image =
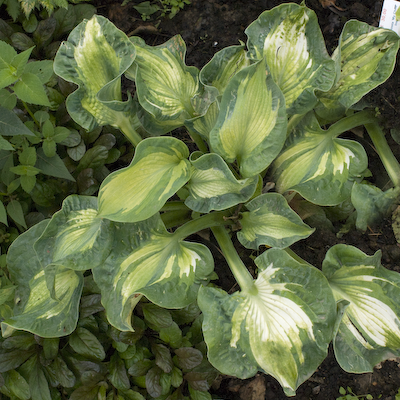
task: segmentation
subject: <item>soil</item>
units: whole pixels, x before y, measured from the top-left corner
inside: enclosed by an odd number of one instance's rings
[[[98,7],[98,13],[105,15],[118,27],[129,35],[135,34],[144,38],[147,44],[153,45],[160,44],[176,34],[181,34],[187,45],[186,63],[200,68],[206,64],[218,50],[230,45],[238,44],[240,40],[246,43],[245,28],[265,10],[270,9],[287,1],[275,0],[193,0],[172,19],[165,18],[160,21],[155,19],[144,22],[133,6],[142,1],[134,0],[124,6],[112,0],[97,0],[93,3]],[[311,378],[300,386],[294,399],[334,400],[340,396],[339,387],[349,387],[358,395],[372,394],[373,399],[394,400],[400,385],[400,360],[387,361],[376,367],[373,372],[359,375],[346,373],[338,365],[332,351]],[[386,268],[400,272],[400,248],[395,238],[391,225],[391,220],[387,219],[378,226],[371,228],[365,233],[353,231],[339,238],[335,233],[328,231],[320,231],[309,238],[294,245],[292,249],[313,265],[320,267],[323,259],[328,248],[337,243],[344,243],[356,246],[369,255],[382,250],[382,263]],[[378,27],[383,0],[336,0],[306,0],[306,5],[316,12],[326,43],[328,52],[332,53],[337,45],[344,23],[351,19],[357,19]],[[278,383],[270,376],[260,374],[248,380],[240,380],[222,375],[212,391],[216,398],[235,400],[276,400],[287,399]],[[371,92],[367,98],[371,105],[378,108],[382,118],[382,122],[387,132],[399,126],[400,116],[400,58],[398,57],[394,72],[387,82]],[[377,180],[384,183],[388,178],[367,137],[361,139],[368,152],[371,170]],[[394,142],[388,133],[388,141],[398,159],[400,159],[400,146]],[[231,285],[228,276],[224,286]],[[324,9],[321,3],[332,4]]]

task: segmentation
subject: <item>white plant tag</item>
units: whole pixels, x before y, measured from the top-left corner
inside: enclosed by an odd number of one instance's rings
[[[383,28],[390,29],[394,31],[400,35],[400,2],[395,0],[384,0],[380,21],[379,26]]]

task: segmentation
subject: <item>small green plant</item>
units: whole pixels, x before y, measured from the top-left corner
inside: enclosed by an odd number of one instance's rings
[[[151,18],[151,16],[156,14],[160,19],[168,15],[170,19],[174,18],[179,11],[183,9],[185,5],[192,4],[189,0],[154,0],[152,1],[146,1],[138,4],[133,7],[140,13],[143,20],[145,21]],[[125,0],[124,3],[125,4],[131,0]]]
[[[372,400],[373,398],[373,396],[369,394],[363,395],[356,395],[350,387],[347,387],[347,389],[345,389],[342,387],[340,387],[339,392],[342,395],[335,400]]]
[[[381,266],[381,252],[370,256],[351,246],[337,245],[328,250],[321,271],[297,256],[289,246],[314,232],[291,207],[318,207],[322,212],[350,203],[356,226],[361,229],[398,199],[400,188],[400,166],[390,150],[373,111],[357,111],[360,98],[388,78],[393,70],[400,39],[394,32],[351,20],[345,25],[336,51],[329,58],[315,13],[303,5],[285,4],[264,13],[246,29],[248,43],[220,50],[202,70],[185,65],[185,44],[179,35],[154,48],[137,37],[128,38],[104,17],[96,16],[79,24],[61,45],[54,60],[54,73],[77,86],[65,102],[72,119],[88,131],[107,125],[120,129],[136,148],[131,164],[108,175],[100,185],[98,196],[71,195],[64,200],[61,210],[32,227],[13,242],[7,254],[7,268],[15,287],[15,306],[1,324],[5,340],[17,330],[26,330],[46,339],[74,335],[79,319],[79,306],[85,279],[90,275],[99,289],[107,320],[116,330],[129,334],[136,333],[135,319],[144,301],[162,309],[178,310],[197,302],[202,314],[202,327],[209,361],[219,372],[245,379],[261,371],[276,377],[288,396],[294,395],[297,387],[309,378],[326,356],[331,340],[340,366],[350,373],[370,372],[375,364],[399,353],[400,343],[399,315],[400,275]],[[338,136],[359,125],[365,125],[394,185],[386,192],[367,183],[368,159],[362,144]],[[240,289],[232,295],[208,283],[215,278],[213,256],[207,246],[195,241],[197,232],[211,230]],[[240,258],[239,245],[251,251],[269,248],[255,259],[255,277]],[[123,100],[121,92],[121,75],[135,81],[136,93]],[[175,128],[186,127],[192,140],[189,146],[174,132]],[[272,193],[270,182],[276,183]]]
[[[66,398],[73,400],[82,399],[124,399],[141,400],[157,398],[187,399],[184,394],[189,393],[192,399],[200,398],[206,400],[212,400],[208,390],[219,373],[207,362],[206,349],[201,332],[201,316],[199,308],[194,304],[181,310],[169,311],[143,301],[139,306],[133,324],[135,332],[121,332],[107,324],[99,292],[90,277],[85,281],[80,307],[80,319],[78,327],[71,335],[61,338],[42,338],[27,332],[15,332],[5,339],[0,339],[0,393],[11,399],[27,400],[31,399],[55,400]],[[0,311],[3,316],[10,314],[13,301],[13,292],[15,288],[5,275],[0,275],[0,286],[2,295],[0,301]]]

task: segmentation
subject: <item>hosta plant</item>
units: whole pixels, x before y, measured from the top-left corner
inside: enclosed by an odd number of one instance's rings
[[[154,48],[137,37],[128,38],[104,17],[96,16],[81,23],[62,44],[55,58],[54,72],[79,86],[67,99],[67,109],[74,120],[89,130],[108,124],[120,129],[136,147],[131,165],[107,175],[96,196],[73,195],[65,199],[61,210],[21,235],[9,249],[6,266],[16,287],[14,312],[1,323],[4,337],[22,329],[48,339],[71,334],[76,328],[84,277],[91,274],[100,291],[108,322],[119,331],[134,332],[135,308],[145,300],[165,309],[181,309],[197,301],[203,315],[202,327],[210,363],[222,373],[246,379],[261,371],[276,377],[288,396],[294,395],[297,387],[310,377],[326,356],[329,344],[332,340],[337,360],[346,371],[357,373],[371,371],[374,365],[400,352],[399,274],[385,269],[380,262],[380,252],[370,256],[351,246],[337,245],[328,250],[321,271],[295,255],[289,246],[314,232],[294,210],[312,206],[331,209],[352,202],[358,226],[369,223],[372,212],[383,212],[398,197],[400,168],[389,149],[374,113],[357,104],[365,94],[391,76],[400,38],[389,30],[375,28],[358,21],[347,21],[332,57],[328,55],[314,12],[303,5],[285,4],[265,12],[247,28],[247,49],[243,43],[220,50],[202,70],[185,65],[185,44],[179,35]],[[364,148],[356,141],[338,137],[343,133],[364,123],[395,187],[386,193],[366,182],[368,162]],[[215,277],[213,256],[209,248],[194,235],[210,228],[240,289],[232,294],[209,283]],[[255,277],[239,256],[238,245],[257,253]],[[136,92],[123,97],[121,92],[121,75],[134,81]],[[182,126],[188,131],[191,141],[182,137]],[[360,205],[360,195],[369,200]]]

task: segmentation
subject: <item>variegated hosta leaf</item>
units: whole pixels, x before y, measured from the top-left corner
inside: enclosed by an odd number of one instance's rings
[[[222,97],[219,115],[215,126],[210,133],[210,142],[212,149],[230,163],[238,160],[240,174],[245,178],[254,176],[266,169],[282,148],[286,137],[286,130],[287,122],[283,95],[272,79],[271,75],[265,72],[265,63],[261,61],[239,71],[230,81]]]
[[[110,221],[102,218],[98,216],[97,205],[97,197],[71,195],[65,199],[61,210],[54,214],[43,234],[38,239],[35,244],[34,248],[43,267],[44,268],[50,264],[61,265],[71,269],[84,271],[96,267],[103,262],[108,255],[112,245],[113,239],[113,228]]]
[[[208,359],[222,373],[236,376],[243,379],[255,375],[258,370],[274,376],[284,388],[286,395],[292,396],[299,385],[309,378],[326,356],[328,345],[331,340],[336,316],[336,307],[334,298],[326,280],[319,270],[305,264],[300,264],[289,256],[282,250],[272,249],[265,252],[255,260],[260,271],[252,289],[247,292],[237,292],[230,296],[224,291],[209,287],[202,287],[199,292],[198,303],[204,315],[203,328],[204,337],[208,347]]]
[[[363,147],[357,142],[338,138],[327,130],[321,129],[313,113],[309,113],[300,123],[289,138],[282,153],[278,156],[273,164],[273,177],[278,192],[283,193],[290,190],[296,191],[307,200],[318,205],[329,206],[336,205],[349,198],[350,198],[352,185],[356,179],[360,179],[367,167],[367,156]]]
[[[190,180],[186,186],[190,193],[188,198],[186,198],[185,203],[190,209],[203,213],[207,213],[213,210],[223,210],[244,202],[248,201],[254,193],[256,189],[258,181],[258,176],[240,180],[237,180],[225,162],[219,155],[213,153],[211,154],[206,154],[191,162],[194,167]]]
[[[398,299],[400,298],[400,274],[386,269],[380,265],[381,254],[380,250],[370,257],[355,247],[339,244],[328,250],[322,268],[337,301],[344,300],[349,303],[344,312],[343,318],[334,339],[334,347],[336,358],[343,369],[353,373],[372,372],[374,366],[385,359],[400,355],[400,307]]]
[[[246,56],[246,52],[244,49],[245,45],[239,45],[227,47],[216,53],[213,57],[210,62],[205,65],[200,72],[200,80],[204,85],[213,86],[217,88],[220,94],[222,94],[232,77],[243,68],[250,65],[250,61]]]
[[[238,239],[244,247],[257,250],[261,244],[271,247],[284,248],[289,246],[299,240],[309,236],[315,231],[304,223],[301,219],[289,206],[283,196],[277,193],[268,193],[258,196],[246,204],[247,212],[243,212],[240,222],[242,228],[237,234]]]
[[[192,101],[201,89],[198,76],[199,72],[196,67],[189,67],[185,65],[186,46],[180,35],[176,35],[162,45],[156,46],[148,46],[140,37],[132,37],[131,41],[135,44],[136,52],[135,65],[137,65],[135,80],[139,102],[143,108],[155,118],[156,122],[166,124],[171,130],[183,125],[185,119],[192,118],[197,114]]]
[[[131,323],[132,312],[142,294],[152,302],[166,308],[182,308],[195,301],[200,284],[208,282],[210,275],[213,271],[213,258],[208,248],[200,244],[187,242],[177,239],[174,235],[167,232],[158,213],[149,219],[133,224],[116,224],[116,231],[115,240],[112,252],[104,264],[93,271],[93,276],[102,293],[102,302],[106,310],[108,320],[116,328],[123,331],[133,330]]]
[[[189,151],[186,145],[181,141],[172,137],[155,137],[142,140],[136,150],[135,155],[130,165],[107,176],[99,189],[99,216],[121,222],[135,222],[144,220],[158,212],[168,199],[190,179],[190,164],[187,159]]]
[[[54,290],[55,296],[51,297],[46,280],[45,273],[35,252],[33,246],[36,240],[45,230],[50,220],[45,220],[34,226],[15,240],[10,247],[7,256],[7,265],[12,281],[17,284],[15,299],[14,315],[2,322],[2,331],[6,331],[6,326],[31,332],[42,337],[58,337],[70,334],[75,329],[78,318],[78,311],[83,285],[83,274],[60,266],[58,267],[54,277]]]
[[[328,55],[315,13],[305,6],[290,3],[278,6],[271,10],[263,12],[256,21],[249,25],[245,32],[248,37],[249,56],[254,59],[259,60],[265,57],[267,62],[268,68],[274,80],[282,91],[285,97],[288,114],[304,114],[312,109],[317,102],[315,90],[325,91],[330,89],[333,83],[335,75],[335,65]]]
[[[375,28],[357,20],[351,20],[346,23],[341,34],[338,47],[331,56],[335,62],[338,73],[334,86],[327,92],[317,94],[325,109],[317,110],[321,115],[326,116],[344,113],[348,108],[357,102],[367,93],[388,79],[394,69],[400,38],[395,32],[381,28]]]
[[[135,48],[126,35],[104,17],[94,15],[92,19],[81,22],[70,34],[67,41],[62,43],[56,55],[54,63],[54,71],[65,80],[75,83],[80,87],[68,97],[66,105],[69,113],[74,120],[87,130],[91,130],[100,125],[111,125],[119,128],[129,123],[129,115],[132,110],[131,102],[122,102],[121,91],[121,76],[131,65],[135,57]]]

